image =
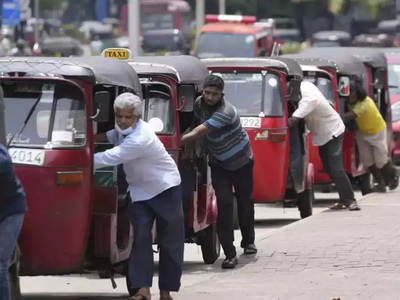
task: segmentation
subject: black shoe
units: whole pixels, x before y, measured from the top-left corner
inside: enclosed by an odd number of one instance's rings
[[[230,259],[227,258],[223,261],[221,266],[223,270],[224,269],[234,269],[238,263],[238,259],[239,258],[235,257]]]

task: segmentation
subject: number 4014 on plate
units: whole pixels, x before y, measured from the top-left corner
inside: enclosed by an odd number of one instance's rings
[[[45,152],[44,150],[32,149],[14,148],[10,148],[9,153],[13,163],[18,164],[32,165],[43,166],[45,157]]]
[[[247,128],[260,128],[261,126],[261,118],[257,117],[241,117],[240,120],[241,118],[242,127]]]

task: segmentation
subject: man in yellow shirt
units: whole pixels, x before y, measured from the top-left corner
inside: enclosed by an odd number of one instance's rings
[[[391,190],[397,188],[399,181],[397,171],[392,162],[388,156],[387,133],[386,123],[376,105],[374,101],[368,96],[363,86],[361,79],[355,79],[350,82],[350,94],[348,98],[349,111],[345,115],[345,122],[353,119],[356,121],[358,128],[356,135],[358,148],[362,161],[374,177],[378,185],[377,192],[386,192],[387,184]]]

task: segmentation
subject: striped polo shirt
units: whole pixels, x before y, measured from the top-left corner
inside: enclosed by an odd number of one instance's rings
[[[241,125],[240,117],[235,107],[230,103],[224,99],[214,106],[209,106],[203,102],[202,96],[196,99],[194,106],[194,113],[196,125],[202,124],[214,130],[206,135],[205,141],[207,146],[210,164],[217,164],[227,170],[237,170],[249,163],[253,156],[248,135],[243,129]]]

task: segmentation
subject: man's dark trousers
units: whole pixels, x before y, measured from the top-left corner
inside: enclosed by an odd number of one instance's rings
[[[319,147],[319,153],[324,169],[330,177],[334,183],[340,197],[340,203],[341,203],[347,206],[352,202],[355,201],[354,190],[353,192],[352,186],[348,177],[343,168],[342,148],[344,136],[344,133],[339,136],[333,138],[327,143]]]
[[[132,224],[134,231],[134,242],[129,263],[129,273],[132,288],[152,287],[154,264],[152,241],[152,230],[155,218],[156,219],[158,243],[160,256],[159,265],[159,289],[166,291],[177,292],[180,288],[183,264],[184,244],[184,225],[182,205],[181,190],[180,185],[169,189],[149,200],[136,202],[132,203],[129,196],[130,206],[130,215]]]
[[[232,188],[234,186],[237,202],[239,223],[242,236],[241,247],[245,247],[254,243],[255,236],[254,225],[254,200],[252,199],[253,185],[253,170],[254,162],[252,159],[249,163],[237,170],[232,171],[227,170],[216,164],[210,164],[211,170],[212,184],[216,194],[218,210],[217,223],[217,231],[220,242],[225,254],[228,259],[236,257],[236,250],[234,244],[234,233],[233,210],[234,200]]]

